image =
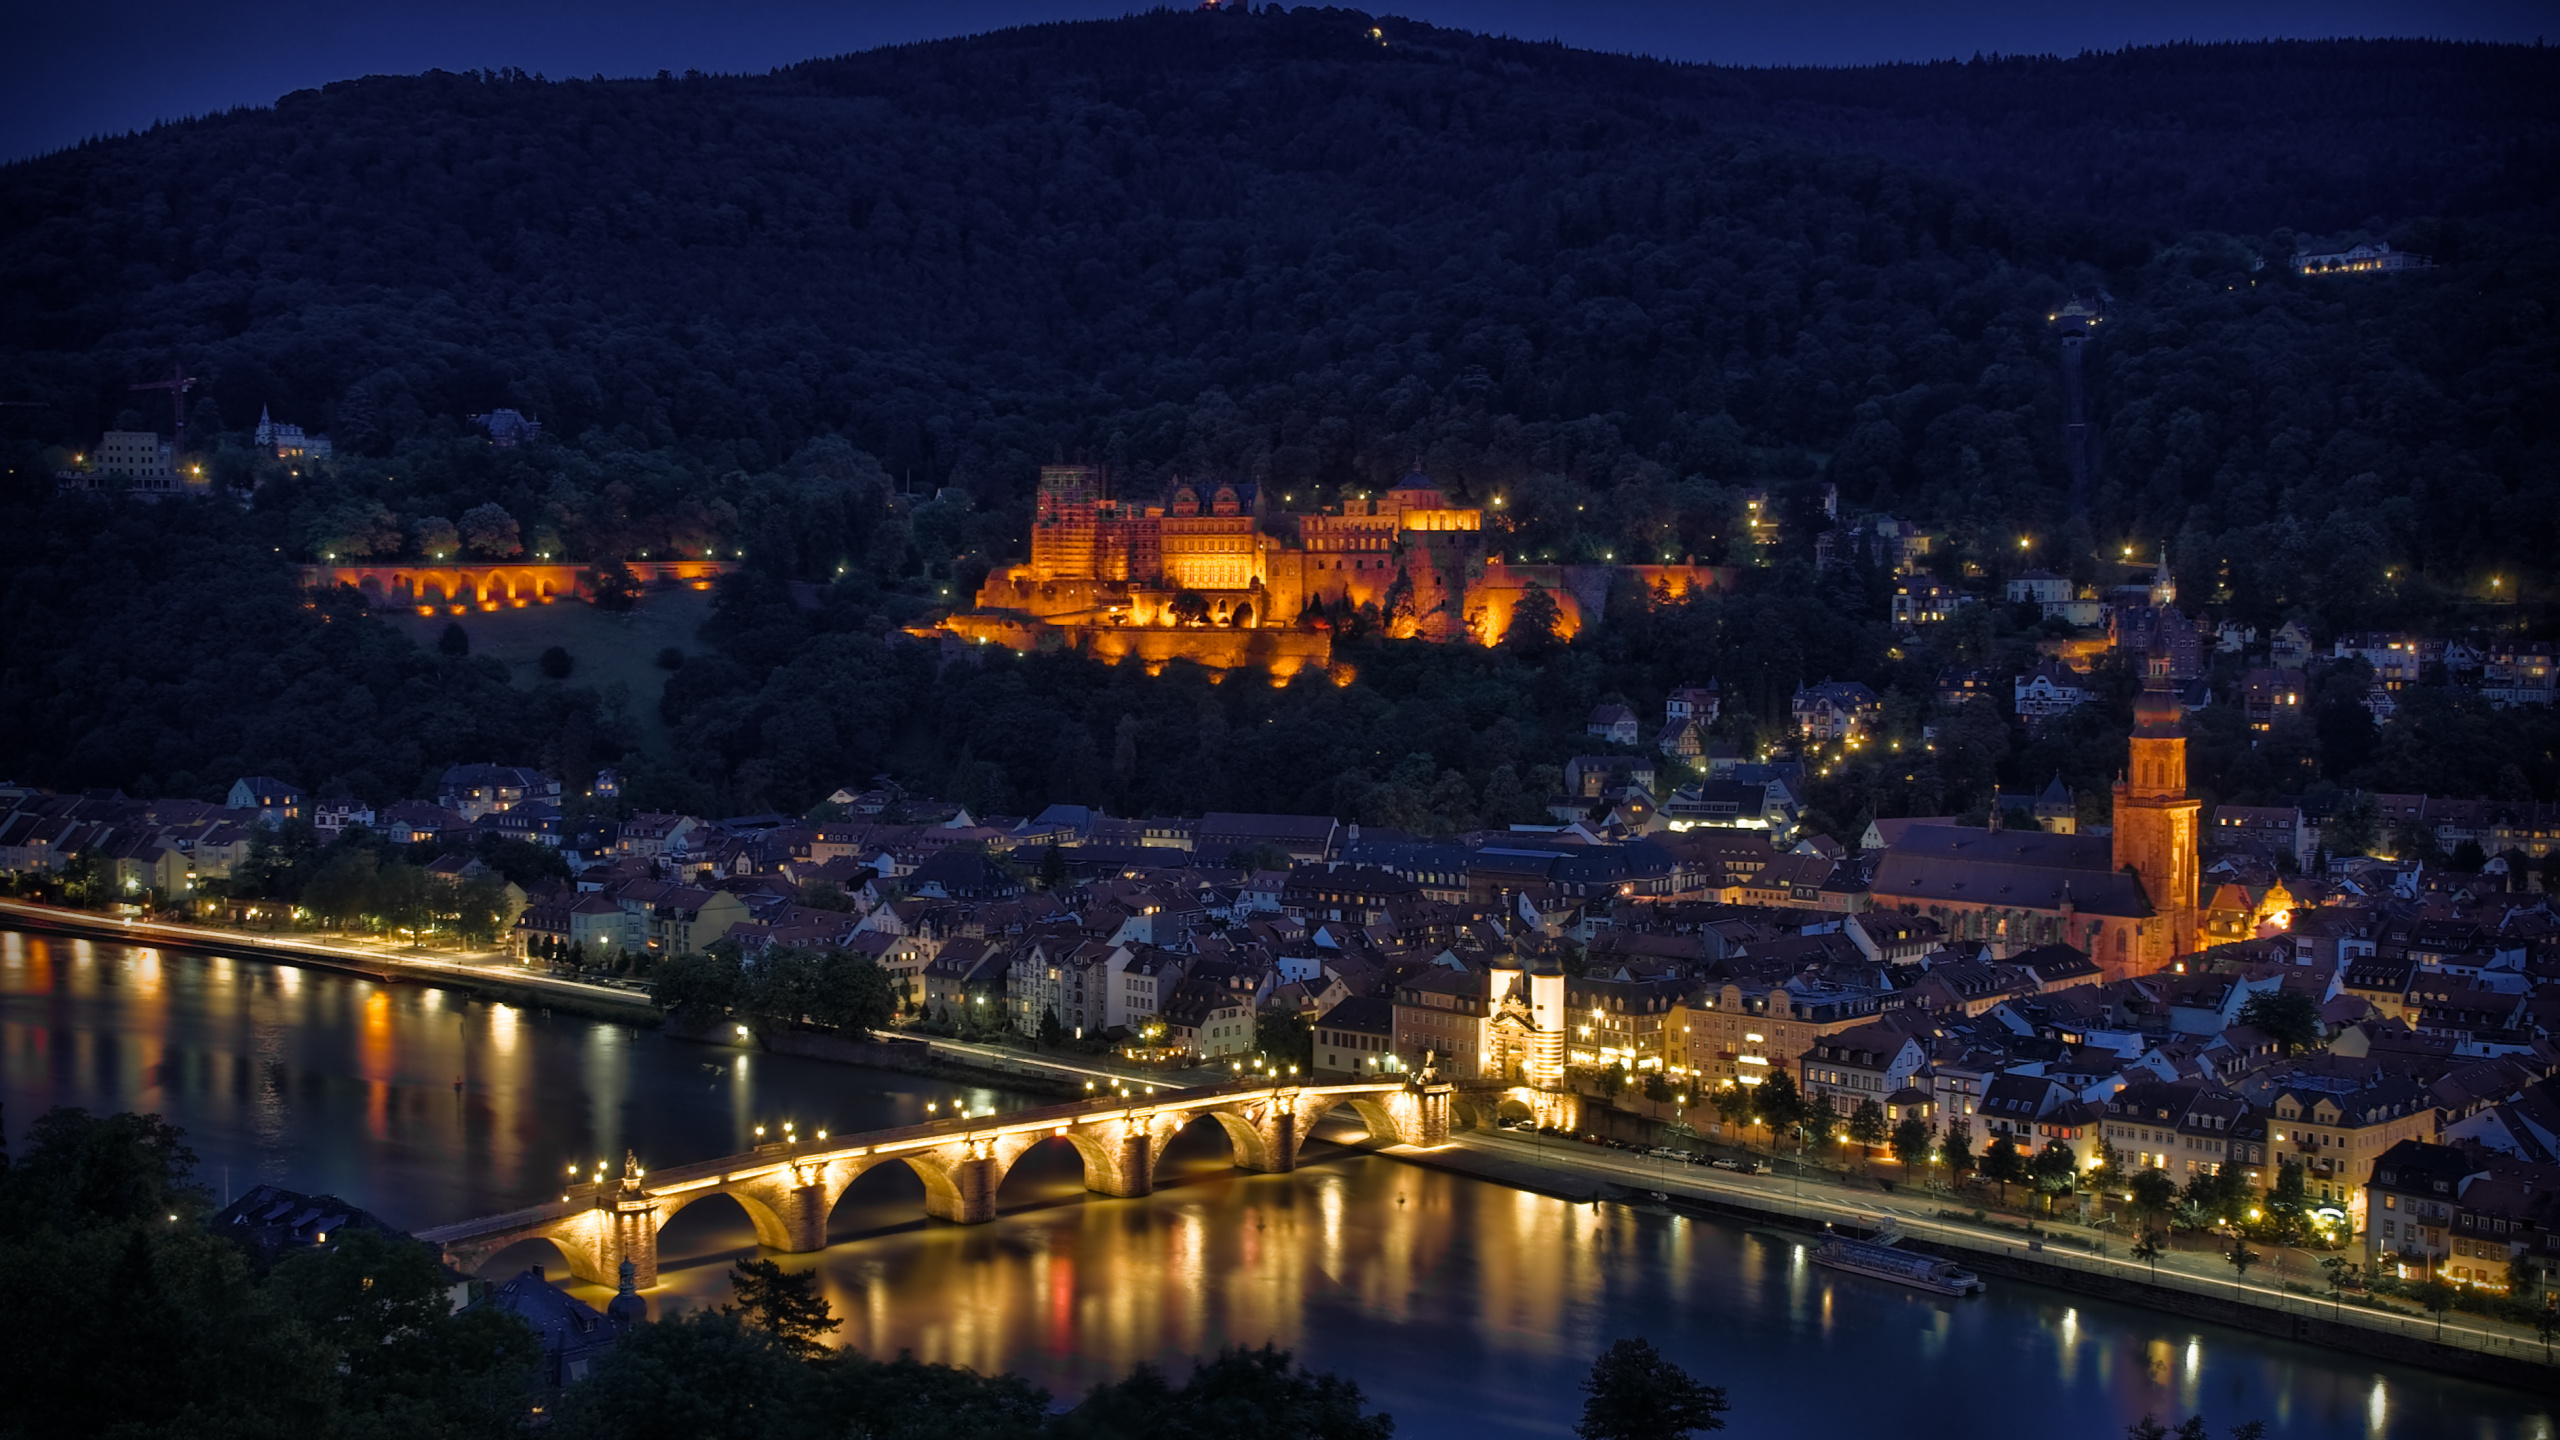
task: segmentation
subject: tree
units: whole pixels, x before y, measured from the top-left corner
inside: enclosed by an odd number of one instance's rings
[[[1596,1359],[1583,1385],[1587,1403],[1574,1432],[1583,1440],[1683,1440],[1692,1433],[1722,1429],[1730,1407],[1724,1387],[1703,1384],[1655,1350],[1646,1340],[1632,1337],[1618,1340]]]
[[[460,544],[457,529],[451,520],[436,515],[419,519],[415,524],[417,550],[422,557],[441,560],[454,558]]]
[[[707,1435],[739,1440],[782,1440],[824,1433],[832,1420],[821,1385],[823,1367],[806,1363],[769,1332],[757,1329],[725,1311],[698,1313],[635,1327],[601,1360],[586,1381],[563,1392],[551,1430],[565,1440],[696,1440]]]
[[[1267,1345],[1259,1349],[1230,1349],[1196,1366],[1185,1384],[1175,1388],[1156,1367],[1142,1364],[1121,1382],[1098,1387],[1048,1429],[1054,1440],[1203,1440],[1211,1436],[1251,1440],[1392,1440],[1393,1419],[1367,1410],[1356,1382],[1294,1366],[1289,1353]],[[964,1433],[937,1424],[910,1432],[918,1437]]]
[[[540,1350],[536,1337],[518,1318],[486,1305],[453,1310],[438,1253],[417,1241],[354,1228],[339,1233],[332,1243],[286,1256],[264,1287],[279,1314],[300,1325],[333,1358],[347,1431],[502,1435],[521,1423],[528,1378]]]
[[[1914,1115],[1907,1116],[1893,1127],[1890,1138],[1895,1157],[1905,1166],[1908,1173],[1915,1173],[1928,1162],[1934,1132],[1928,1121]]]
[[[697,1030],[726,1019],[745,996],[746,978],[735,948],[722,941],[707,952],[680,952],[659,962],[651,988],[651,1003],[672,1021]]]
[[[2153,1416],[2147,1413],[2141,1421],[2129,1426],[2127,1432],[2128,1440],[2209,1440],[2209,1429],[2201,1414],[2192,1416],[2171,1430]],[[2264,1440],[2266,1422],[2253,1420],[2234,1426],[2229,1433],[2230,1440]]]
[[[1980,1158],[1972,1148],[1970,1131],[1960,1119],[1951,1117],[1940,1149],[1950,1170],[1950,1179],[1959,1183],[1977,1171]]]
[[[545,677],[555,680],[566,680],[575,667],[575,659],[563,646],[553,645],[544,650],[538,660],[538,668]]]
[[[2245,1279],[2246,1272],[2262,1258],[2261,1254],[2247,1245],[2246,1237],[2234,1235],[2221,1257],[2235,1270],[2235,1292]]]
[[[460,518],[458,529],[462,543],[475,556],[488,559],[507,559],[523,554],[518,523],[510,512],[496,503],[484,503],[465,511]]]
[[[1563,620],[1560,606],[1543,585],[1532,580],[1514,607],[1502,641],[1505,648],[1526,660],[1540,661],[1553,652],[1563,636]]]
[[[2129,1183],[2131,1209],[2136,1216],[2146,1221],[2167,1216],[2177,1196],[2176,1183],[2161,1169],[2146,1167],[2135,1174]]]
[[[1210,614],[1210,606],[1206,597],[1196,591],[1185,588],[1177,592],[1168,606],[1168,613],[1175,622],[1182,624],[1200,624],[1206,622]]]
[[[1284,1007],[1268,1007],[1256,1013],[1253,1042],[1256,1053],[1275,1070],[1297,1065],[1303,1073],[1312,1066],[1312,1027],[1305,1013]]]
[[[618,558],[606,560],[591,569],[591,601],[597,608],[610,612],[623,612],[633,609],[645,592],[645,587],[626,562]]]
[[[1803,1105],[1798,1126],[1800,1151],[1809,1146],[1819,1152],[1839,1129],[1841,1117],[1831,1096],[1826,1093],[1814,1097]]]
[[[461,880],[453,886],[451,902],[456,934],[467,947],[484,948],[494,943],[506,918],[509,901],[506,878],[493,871],[485,870]]]
[[[178,1435],[506,1436],[519,1428],[536,1350],[532,1333],[510,1315],[485,1307],[451,1313],[437,1254],[409,1239],[347,1229],[259,1274],[243,1249],[201,1223],[212,1199],[191,1179],[194,1160],[180,1131],[157,1117],[60,1109],[41,1115],[0,1172],[0,1269],[24,1298],[0,1308],[0,1338],[17,1377],[44,1377],[0,1392],[0,1431],[27,1436]]]
[[[1677,1092],[1670,1080],[1661,1070],[1647,1070],[1643,1083],[1643,1094],[1648,1101],[1659,1104],[1667,1104],[1673,1101]]]
[[[1044,1006],[1037,1026],[1036,1039],[1041,1046],[1045,1048],[1057,1046],[1064,1039],[1064,1030],[1053,1006]]]
[[[2333,1309],[2342,1308],[2342,1291],[2359,1280],[2359,1267],[2339,1253],[2320,1258],[2320,1263],[2333,1297]]]
[[[2280,989],[2252,995],[2244,1004],[2237,1017],[2239,1023],[2254,1027],[2277,1042],[2285,1056],[2312,1048],[2321,1039],[2322,1027],[2317,1003],[2307,994],[2299,991]]]
[[[1064,854],[1054,842],[1043,847],[1037,873],[1038,887],[1044,890],[1055,890],[1065,883],[1067,876]]]
[[[440,634],[437,643],[437,650],[446,656],[458,658],[469,656],[471,647],[469,635],[459,623],[449,621]]]
[[[2048,1142],[2044,1149],[2037,1153],[2027,1168],[2039,1191],[2048,1197],[2047,1206],[2049,1211],[2051,1199],[2069,1193],[2076,1187],[2079,1171],[2078,1159],[2074,1151],[2058,1142]]]
[[[1707,1101],[1716,1111],[1720,1120],[1726,1125],[1746,1127],[1752,1123],[1756,1114],[1754,1087],[1746,1087],[1735,1081],[1729,1081],[1708,1093]]]
[[[1882,1105],[1871,1097],[1860,1101],[1847,1120],[1846,1132],[1851,1141],[1868,1152],[1885,1143],[1890,1133],[1886,1115]]]
[[[890,972],[862,953],[842,949],[830,949],[819,953],[812,990],[807,999],[807,1016],[814,1024],[856,1038],[890,1024],[896,1015],[898,999]]]
[[[2149,1265],[2153,1279],[2156,1283],[2157,1261],[2165,1251],[2163,1235],[2157,1229],[2145,1228],[2140,1234],[2130,1251],[2132,1258]]]
[[[1750,1089],[1753,1114],[1773,1135],[1796,1131],[1807,1116],[1806,1106],[1791,1076],[1782,1068],[1774,1068],[1766,1081]]]
[[[829,1352],[821,1337],[839,1328],[842,1321],[835,1317],[819,1289],[820,1278],[816,1270],[785,1271],[774,1261],[762,1258],[742,1261],[732,1267],[729,1275],[736,1303],[722,1306],[722,1314],[737,1317],[746,1326],[772,1337],[785,1352],[801,1359],[810,1359]]]
[[[2437,1318],[2437,1338],[2441,1339],[2444,1312],[2451,1308],[2458,1293],[2452,1285],[2438,1278],[2431,1277],[2410,1287],[2404,1292],[2423,1309]]]
[[[2324,849],[2336,856],[2370,855],[2381,843],[2383,836],[2382,819],[2377,796],[2369,792],[2357,791],[2340,800],[2321,830],[2321,842]]]
[[[2006,1184],[2018,1182],[2026,1178],[2027,1164],[2008,1135],[1997,1135],[1981,1157],[1980,1169],[1984,1178],[1992,1180],[2000,1187],[2001,1203],[2005,1205]]]

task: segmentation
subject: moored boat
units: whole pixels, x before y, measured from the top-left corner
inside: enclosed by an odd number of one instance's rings
[[[1903,1283],[1940,1294],[1966,1296],[1981,1293],[1985,1287],[1981,1278],[1956,1266],[1952,1261],[1853,1239],[1835,1238],[1823,1245],[1812,1257],[1819,1264],[1881,1279]]]

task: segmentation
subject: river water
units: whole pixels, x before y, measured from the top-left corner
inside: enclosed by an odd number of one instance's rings
[[[2006,1431],[2111,1440],[2142,1415],[2206,1414],[2216,1433],[2254,1417],[2274,1436],[2554,1440],[2553,1409],[2534,1397],[2007,1281],[1963,1303],[1820,1269],[1788,1234],[1610,1206],[1578,1206],[1373,1156],[1311,1146],[1311,1164],[1285,1177],[1236,1173],[1214,1124],[1176,1140],[1163,1191],[1140,1201],[1088,1196],[1063,1141],[1031,1153],[1005,1182],[998,1222],[969,1228],[923,1220],[920,1187],[897,1166],[864,1177],[837,1208],[826,1253],[785,1261],[818,1266],[851,1345],[1027,1375],[1063,1399],[1144,1359],[1172,1366],[1225,1345],[1273,1342],[1356,1380],[1406,1437],[1568,1436],[1589,1359],[1616,1337],[1637,1333],[1732,1395],[1734,1436],[1974,1437]],[[0,1098],[16,1131],[51,1105],[157,1111],[185,1128],[216,1196],[265,1181],[340,1196],[417,1229],[541,1200],[571,1163],[676,1163],[747,1148],[759,1123],[852,1132],[968,1109],[1040,1103],[1029,1095],[666,1039],[656,1032],[267,964],[0,930]],[[663,1233],[659,1313],[723,1299],[726,1266],[755,1245],[743,1211],[716,1198],[682,1211]],[[492,1259],[491,1274],[559,1260],[537,1242]]]

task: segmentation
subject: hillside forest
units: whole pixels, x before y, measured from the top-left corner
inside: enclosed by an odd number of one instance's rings
[[[565,82],[512,73],[369,78],[0,168],[0,394],[12,563],[0,586],[0,777],[214,797],[246,771],[390,799],[456,759],[625,767],[635,801],[718,813],[806,804],[878,773],[998,812],[1082,799],[1119,811],[1318,810],[1433,832],[1532,816],[1592,705],[1716,678],[1737,740],[1775,740],[1797,685],[1856,677],[1883,693],[1903,752],[1822,777],[1815,823],[1967,809],[2056,773],[2102,809],[2131,690],[2030,737],[1996,705],[1935,706],[1939,670],[2020,665],[2042,622],[1994,602],[1912,639],[1887,625],[1891,576],[1810,563],[1822,496],[1929,528],[1940,574],[1982,594],[2029,565],[2103,585],[2165,553],[2187,603],[2245,625],[2551,633],[2552,555],[2560,552],[2559,62],[2546,49],[2389,42],[2212,46],[1811,72],[1680,66],[1493,39],[1346,11],[1269,7],[1040,27],[815,61],[763,75]],[[1037,465],[1102,462],[1131,496],[1184,476],[1249,478],[1295,509],[1374,491],[1416,465],[1474,504],[1502,494],[1503,549],[1540,558],[1688,557],[1742,567],[1734,591],[1678,603],[1626,592],[1581,636],[1519,635],[1488,651],[1348,637],[1349,686],[1233,684],[1178,666],[1157,678],[1051,655],[951,666],[901,637],[1021,550]],[[457,551],[585,561],[708,551],[744,561],[660,704],[670,743],[644,747],[631,695],[414,644],[342,601],[303,605],[294,561]],[[2257,746],[2222,705],[2196,719],[2198,788],[2224,799],[2357,787],[2560,796],[2553,724],[2430,691],[2377,728],[2342,669],[2299,724]],[[176,429],[166,392],[130,388],[177,365],[200,378],[181,413],[218,498],[147,505],[54,482],[104,429]],[[2077,490],[2066,466],[2056,311],[2074,297],[2106,313],[2087,354],[2093,471]],[[2430,270],[2306,279],[2290,256],[2362,240],[2430,255]],[[249,442],[261,412],[331,435],[334,457],[280,461]],[[508,408],[541,421],[539,439],[501,447],[470,419]],[[1765,496],[1777,539],[1746,538],[1744,497]]]

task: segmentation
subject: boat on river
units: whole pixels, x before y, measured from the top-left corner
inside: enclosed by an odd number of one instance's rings
[[[1944,1295],[1967,1296],[1983,1293],[1985,1283],[1975,1274],[1957,1267],[1953,1261],[1896,1249],[1891,1246],[1845,1238],[1833,1238],[1814,1253],[1814,1262],[1833,1268],[1905,1284]]]

